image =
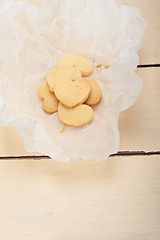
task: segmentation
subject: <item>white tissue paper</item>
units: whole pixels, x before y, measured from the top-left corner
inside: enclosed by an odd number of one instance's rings
[[[120,112],[125,110],[134,104],[142,88],[142,81],[135,72],[136,67],[139,61],[138,52],[146,24],[145,20],[141,17],[138,9],[127,6],[118,7],[116,1],[112,0],[53,0],[42,0],[42,7],[38,8],[28,3],[24,2],[5,1],[0,7],[0,126],[13,126],[19,133],[28,152],[38,152],[47,155],[56,160],[66,162],[80,159],[99,160],[105,160],[109,155],[117,152],[119,148],[118,116]],[[42,102],[38,95],[37,90],[38,86],[44,81],[49,70],[65,55],[79,55],[95,61],[94,66],[94,71],[92,76],[96,78],[99,83],[102,90],[102,100],[100,104],[94,107],[94,116],[91,123],[79,128],[69,127],[64,126],[59,120],[57,114],[49,115],[42,110]],[[95,67],[99,64],[104,65],[99,68]],[[110,68],[104,68],[106,64]]]

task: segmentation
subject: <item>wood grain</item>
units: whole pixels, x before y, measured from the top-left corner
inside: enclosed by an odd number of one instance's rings
[[[158,240],[160,236],[160,231],[159,227],[160,217],[159,213],[160,207],[159,203],[160,201],[160,180],[159,176],[160,166],[160,157],[153,157],[113,157],[101,162],[79,161],[69,164],[60,163],[52,160],[47,160],[35,161],[31,160],[17,161],[0,161],[0,190],[1,194],[0,201],[0,224],[1,228],[0,233],[0,239],[9,240],[36,240],[69,240],[73,239],[80,240],[84,239],[91,240],[103,240],[107,239],[114,240],[125,240],[134,239],[138,240],[151,239]]]

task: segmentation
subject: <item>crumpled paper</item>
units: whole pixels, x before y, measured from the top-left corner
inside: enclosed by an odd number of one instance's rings
[[[47,155],[56,160],[67,162],[80,159],[99,160],[105,160],[109,155],[117,152],[119,148],[119,144],[118,117],[120,112],[125,110],[134,104],[142,88],[142,81],[135,72],[136,67],[139,61],[138,52],[146,24],[145,20],[141,17],[138,9],[127,6],[122,6],[119,8],[114,0],[109,0],[105,1],[101,0],[60,0],[42,0],[42,5],[40,9],[28,3],[24,2],[5,1],[0,7],[0,117],[0,126],[14,126],[22,138],[25,147],[28,152],[38,152]],[[57,62],[61,58],[66,55],[80,55],[88,58],[93,62],[94,70],[92,76],[97,79],[102,90],[102,100],[100,104],[94,107],[94,116],[92,122],[81,128],[66,127],[59,120],[57,114],[49,115],[43,111],[41,106],[42,102],[37,93],[37,89],[40,84],[45,81],[46,74]],[[95,67],[99,64],[104,65],[99,68]],[[110,68],[104,68],[106,64]],[[65,127],[65,131],[61,130]]]

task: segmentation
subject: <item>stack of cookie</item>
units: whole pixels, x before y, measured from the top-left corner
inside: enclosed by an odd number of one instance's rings
[[[47,81],[40,85],[38,89],[38,93],[41,99],[43,100],[42,107],[45,112],[52,114],[58,111],[58,116],[61,122],[67,125],[77,127],[83,126],[91,121],[93,114],[93,109],[90,107],[97,105],[101,100],[101,90],[96,80],[92,78],[88,77],[93,71],[93,67],[91,62],[87,59],[83,57],[79,56],[65,56],[58,62],[56,66],[51,69],[47,75]]]

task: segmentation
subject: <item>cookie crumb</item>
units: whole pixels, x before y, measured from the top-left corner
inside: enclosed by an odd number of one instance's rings
[[[106,69],[110,67],[107,65],[105,65],[104,68],[106,68]]]
[[[98,68],[102,66],[100,63],[99,65],[95,66]]]
[[[64,126],[60,132],[61,133],[62,133],[67,130]]]

